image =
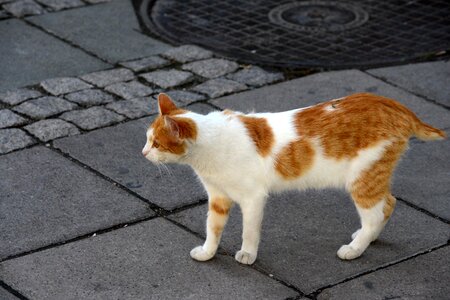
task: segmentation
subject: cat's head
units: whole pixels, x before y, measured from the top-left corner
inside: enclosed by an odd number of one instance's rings
[[[147,138],[146,143],[141,153],[149,160],[155,163],[162,162],[162,163],[173,162],[177,162],[182,157],[186,155],[189,151],[189,146],[197,139],[197,127],[195,122],[190,118],[185,115],[189,113],[189,111],[178,108],[168,95],[161,93],[158,96],[159,115],[149,127],[146,134]]]

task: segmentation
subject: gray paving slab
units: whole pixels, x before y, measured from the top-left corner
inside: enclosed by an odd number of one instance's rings
[[[450,247],[446,247],[410,260],[364,276],[325,290],[318,297],[319,300],[332,299],[365,299],[369,300],[374,299],[447,299],[450,294],[450,274],[448,268],[450,264]]]
[[[114,101],[114,97],[111,95],[101,90],[97,89],[88,89],[68,94],[63,97],[70,101],[74,102],[80,105],[85,106],[104,104],[109,103]]]
[[[341,97],[358,92],[369,92],[393,98],[403,103],[413,111],[424,121],[428,122],[434,126],[442,128],[446,128],[450,127],[450,114],[446,109],[430,103],[422,98],[413,95],[401,89],[394,87],[360,71],[354,70],[345,70],[347,71],[324,72],[277,84],[212,100],[212,103],[222,108],[226,108],[238,110],[246,112],[251,111],[273,111],[271,112],[283,111],[311,105],[328,100]]]
[[[243,299],[283,299],[296,296],[296,292],[284,286],[272,279],[250,268],[238,265],[232,257],[220,256],[214,261],[209,263],[199,263],[191,259],[186,251],[199,242],[197,238],[166,220],[159,218],[58,247],[39,252],[2,263],[0,270],[0,278],[31,299]]]
[[[16,114],[10,110],[8,109],[1,109],[0,112],[0,129],[3,128],[14,126],[18,126],[23,124],[27,122],[27,119],[24,118]]]
[[[50,8],[50,10],[54,11],[58,11],[64,9],[72,8],[82,6],[86,4],[80,0],[35,0],[42,4]]]
[[[11,19],[0,22],[0,54],[0,64],[2,68],[0,75],[0,91],[5,91],[20,87],[34,84],[49,78],[69,76],[74,76],[98,70],[107,68],[109,65],[87,54],[81,50],[75,48],[47,34],[40,30],[26,24],[22,20]]]
[[[74,109],[78,107],[77,105],[61,98],[50,96],[47,96],[27,101],[13,108],[14,111],[24,114],[32,118],[38,119],[42,119],[67,111]]]
[[[54,142],[55,146],[71,156],[79,160],[118,182],[152,202],[168,210],[205,199],[206,195],[193,172],[189,167],[174,165],[168,165],[169,171],[164,168],[159,169],[143,157],[141,152],[146,140],[145,133],[150,123],[151,118],[146,118],[99,130],[86,134],[62,139]]]
[[[193,91],[205,94],[212,98],[220,97],[226,94],[235,93],[248,89],[246,85],[232,80],[221,78],[216,79],[212,79],[202,83],[192,88]]]
[[[147,96],[153,93],[153,89],[137,81],[131,81],[129,82],[124,82],[116,83],[106,87],[105,90],[109,92],[117,95],[125,99],[129,99]]]
[[[329,284],[335,283],[388,262],[394,261],[447,242],[450,232],[448,225],[400,203],[398,204],[393,216],[378,241],[372,244],[360,258],[350,261],[342,261],[335,255],[340,246],[351,241],[351,235],[359,226],[359,219],[350,198],[342,191],[323,190],[298,193],[287,193],[271,197],[266,208],[259,253],[256,263],[262,269],[296,286],[304,292],[309,293]],[[225,250],[232,255],[241,248],[241,215],[238,207],[233,207],[229,223],[225,229],[222,244]],[[179,213],[170,217],[198,233],[204,236],[207,205],[203,205]]]
[[[0,101],[1,101],[10,105],[16,105],[26,100],[36,98],[42,96],[42,93],[36,90],[25,88],[20,88],[22,89],[10,90],[0,93]]]
[[[163,88],[169,88],[184,84],[189,82],[193,80],[194,78],[193,74],[189,72],[176,70],[174,68],[169,70],[159,70],[139,75],[143,78],[148,82],[159,86]]]
[[[41,141],[46,142],[58,138],[75,135],[81,133],[74,125],[59,119],[45,119],[47,120],[42,120],[26,126],[23,128],[31,134],[36,137]]]
[[[45,80],[40,83],[41,87],[49,93],[56,96],[81,90],[88,89],[92,87],[91,85],[76,78],[66,77],[61,78],[54,78]]]
[[[108,61],[114,63],[127,60],[135,59],[160,53],[165,51],[170,48],[168,45],[143,34],[139,32],[140,28],[133,9],[131,1],[110,1],[112,2],[97,5],[68,10],[54,14],[47,14],[36,17],[29,18],[30,21],[51,31],[57,35],[74,43]]]
[[[206,97],[202,95],[195,93],[183,90],[174,90],[170,91],[167,91],[166,94],[170,96],[171,99],[179,103],[184,104],[188,104],[192,102],[206,99]]]
[[[130,70],[123,68],[119,68],[115,69],[108,70],[95,72],[81,76],[82,79],[97,86],[102,87],[113,84],[119,82],[126,81],[134,79],[134,74]]]
[[[14,295],[10,293],[6,290],[0,287],[0,299],[5,300],[17,300],[20,299],[14,296]]]
[[[367,72],[394,84],[438,102],[450,108],[450,61],[438,61],[436,62],[430,62],[383,68],[367,70]]]
[[[0,157],[0,189],[2,193],[2,200],[0,204],[0,218],[2,222],[2,229],[0,233],[0,259],[16,254],[34,249],[53,243],[62,241],[118,224],[147,217],[153,215],[147,204],[128,194],[121,189],[104,180],[49,149],[39,146],[6,155]]]
[[[114,124],[124,120],[125,117],[105,108],[101,107],[92,107],[86,109],[67,112],[61,115],[60,118],[73,123],[82,129],[86,130],[90,130]]]
[[[248,85],[257,87],[272,83],[276,81],[280,81],[284,79],[284,75],[280,72],[274,72],[276,73],[266,71],[259,67],[255,66],[250,66],[239,71],[235,73],[227,75],[226,78]]]
[[[219,77],[235,71],[240,67],[236,62],[218,58],[209,59],[193,62],[182,65],[182,69],[185,70],[190,71],[200,76],[211,79]]]
[[[158,111],[157,101],[152,97],[144,97],[140,98],[137,98],[129,100],[117,101],[109,104],[105,107],[116,112],[124,115],[132,119],[143,117],[148,115],[157,113]]]
[[[214,54],[210,51],[194,45],[184,45],[178,47],[172,48],[163,53],[163,56],[181,63],[185,63],[198,60],[211,58]]]
[[[188,105],[186,108],[194,112],[196,112],[202,114],[207,114],[211,112],[216,110],[211,106],[207,104],[203,103],[193,103],[195,104]]]
[[[0,154],[3,154],[32,145],[36,143],[30,136],[26,134],[23,130],[15,128],[8,129],[0,129]]]
[[[20,0],[4,4],[3,7],[8,12],[16,17],[22,17],[32,15],[38,15],[44,13],[45,13],[45,9],[40,5],[34,1],[32,0]]]
[[[418,141],[411,143],[410,147],[401,161],[394,177],[393,192],[395,195],[450,221],[450,139],[444,141],[424,142]],[[450,135],[450,130],[447,130],[447,135]]]
[[[166,66],[170,64],[170,62],[165,59],[155,55],[156,56],[152,56],[130,61],[125,62],[121,62],[120,65],[130,69],[136,72],[144,71],[147,70],[151,70],[159,68]]]

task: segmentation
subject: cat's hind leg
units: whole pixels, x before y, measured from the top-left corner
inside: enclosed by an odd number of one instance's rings
[[[386,147],[384,152],[380,159],[374,162],[372,166],[362,172],[354,182],[350,185],[350,191],[361,220],[361,228],[352,235],[353,240],[349,245],[344,245],[338,250],[337,255],[342,259],[348,260],[356,258],[362,254],[372,241],[376,240],[383,229],[393,211],[395,204],[395,199],[390,192],[390,183],[391,177],[398,160],[405,149],[408,141],[398,140]]]
[[[214,193],[209,196],[209,205],[207,220],[207,237],[205,243],[201,246],[199,246],[191,250],[190,254],[192,258],[198,261],[205,261],[211,259],[215,254],[219,245],[222,233],[228,219],[229,212],[233,204],[233,202],[225,196]]]
[[[359,257],[367,248],[371,242],[376,240],[387,222],[394,208],[395,198],[390,194],[385,196],[375,205],[369,208],[364,208],[355,201],[356,206],[361,220],[361,229],[360,229],[352,235],[353,240],[349,245],[344,245],[338,250],[337,255],[344,260],[350,260]]]

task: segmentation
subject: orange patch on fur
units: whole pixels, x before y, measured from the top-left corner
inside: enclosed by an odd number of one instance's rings
[[[298,177],[302,175],[312,166],[315,152],[311,145],[307,140],[303,139],[299,139],[290,143],[281,150],[276,159],[275,167],[276,171],[280,174],[286,179],[293,179]]]
[[[393,197],[390,193],[388,196],[387,194],[385,201],[386,201],[384,206],[383,209],[384,219],[385,221],[389,219],[395,207],[396,201],[395,197]]]
[[[232,205],[232,201],[228,200],[230,199],[222,198],[213,198],[209,203],[209,209],[220,215],[227,215]]]
[[[385,214],[385,217],[391,213],[390,209],[395,203],[390,191],[391,177],[399,159],[407,146],[407,139],[403,140],[398,140],[386,147],[385,152],[381,158],[370,167],[361,173],[357,180],[351,185],[351,193],[352,197],[358,206],[365,209],[372,207],[384,199],[386,199],[386,204],[383,210]]]
[[[181,117],[172,116],[160,116],[155,119],[151,126],[153,130],[153,140],[159,144],[159,151],[170,152],[179,155],[184,154],[186,149],[185,139],[190,139],[195,140],[197,137],[197,127],[195,123],[192,119]]]
[[[408,139],[414,132],[417,117],[409,110],[399,103],[391,99],[367,93],[361,93],[323,103],[300,111],[296,114],[295,121],[296,130],[300,136],[310,138],[319,138],[326,156],[338,159],[355,157],[359,150],[369,147],[382,140],[395,138],[404,139]]]
[[[259,154],[264,157],[269,154],[275,141],[274,136],[272,129],[265,118],[254,117],[250,117],[241,115],[239,118],[243,123],[246,128],[256,147]]]

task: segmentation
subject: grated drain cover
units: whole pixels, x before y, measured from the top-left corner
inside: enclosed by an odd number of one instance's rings
[[[406,1],[395,0],[389,1],[362,0],[358,1],[304,1],[252,0],[243,1],[235,0],[212,1],[208,0],[134,0],[141,19],[146,27],[163,38],[177,44],[197,44],[221,54],[245,62],[272,66],[293,68],[314,67],[339,68],[379,66],[406,62],[426,58],[450,49],[450,0]]]

